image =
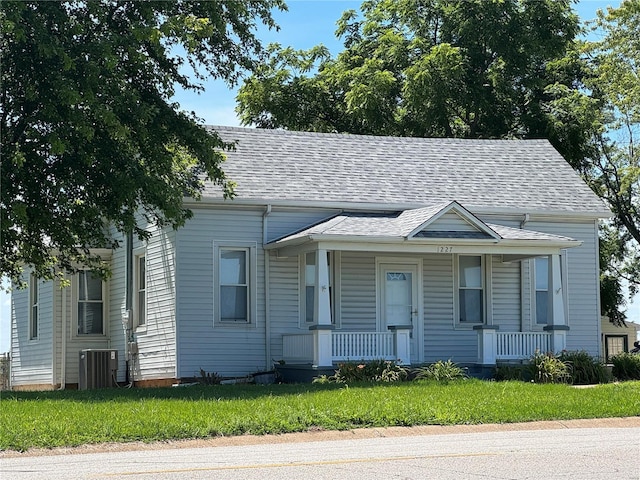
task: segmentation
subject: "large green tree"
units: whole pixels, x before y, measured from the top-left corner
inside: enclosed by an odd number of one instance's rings
[[[217,182],[228,196],[232,194],[232,184],[224,177],[221,149],[230,148],[213,132],[206,130],[196,116],[182,111],[172,100],[175,87],[199,91],[205,75],[235,83],[241,71],[253,69],[262,48],[254,33],[258,24],[275,27],[271,14],[273,8],[285,9],[283,0],[151,1],[2,1],[0,8],[1,85],[0,89],[1,179],[0,273],[17,280],[23,265],[33,266],[40,277],[50,278],[58,266],[73,270],[82,264],[100,268],[100,262],[90,254],[89,247],[112,247],[107,228],[148,236],[143,225],[136,222],[137,213],[153,224],[179,226],[191,215],[182,205],[184,195],[198,198],[205,177]]]
[[[627,279],[632,294],[638,292],[640,285],[640,149],[637,144],[640,133],[640,0],[624,0],[618,8],[599,12],[594,27],[601,39],[588,45],[586,58],[593,72],[592,76],[587,79],[586,85],[591,91],[591,96],[602,103],[602,129],[594,134],[594,139],[599,147],[598,155],[583,162],[583,170],[592,187],[608,204],[615,215],[611,224],[606,226],[606,231],[601,242],[605,244],[606,265],[603,271],[603,285],[609,285],[620,293],[620,278]],[[613,308],[608,313],[612,319],[620,318],[619,309]]]
[[[579,23],[567,0],[368,0],[361,5],[361,12],[346,11],[338,23],[337,35],[344,41],[344,50],[333,58],[322,45],[307,51],[296,51],[276,45],[270,48],[270,58],[239,90],[237,110],[243,123],[262,127],[408,136],[437,136],[480,138],[513,137],[549,137],[570,161],[582,158],[587,145],[571,125],[550,123],[548,104],[557,92],[548,92],[548,86],[558,84],[570,88],[581,71],[577,56],[567,59],[567,52],[574,48],[574,39],[579,31]]]

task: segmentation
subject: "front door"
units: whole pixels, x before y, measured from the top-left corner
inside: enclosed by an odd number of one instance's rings
[[[411,325],[413,329],[411,335],[411,363],[417,363],[421,361],[419,340],[422,338],[420,324],[420,301],[418,285],[418,264],[386,264],[382,263],[379,268],[379,284],[380,288],[379,297],[380,331],[388,331],[389,326]]]

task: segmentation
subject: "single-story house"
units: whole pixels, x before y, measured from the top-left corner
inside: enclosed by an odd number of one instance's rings
[[[112,277],[104,282],[87,271],[68,276],[70,286],[62,289],[57,282],[43,282],[25,272],[30,287],[12,294],[12,384],[14,388],[51,388],[82,383],[87,363],[80,351],[109,350],[114,379],[142,385],[171,384],[207,371],[224,376],[239,376],[281,365],[320,372],[343,360],[390,359],[413,365],[448,359],[471,366],[492,367],[498,362],[525,359],[538,351],[585,350],[598,357],[601,351],[599,295],[598,221],[611,213],[547,140],[484,140],[407,138],[215,127],[225,140],[238,142],[223,166],[228,177],[237,183],[236,198],[225,201],[218,186],[207,183],[202,200],[184,199],[195,215],[178,231],[147,226],[153,234],[149,242],[131,241],[127,248],[99,251],[112,268]]]

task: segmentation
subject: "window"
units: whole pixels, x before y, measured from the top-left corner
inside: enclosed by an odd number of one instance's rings
[[[316,271],[316,252],[309,252],[301,256],[301,263],[300,267],[301,275],[301,293],[300,297],[301,325],[303,327],[317,323],[315,316],[315,293]],[[335,276],[334,272],[337,268],[334,258],[333,252],[327,252],[327,258],[329,274],[329,293],[332,324],[336,324],[337,317],[336,313],[337,309],[335,306],[337,304],[335,296],[336,289],[334,288]]]
[[[484,323],[484,265],[482,256],[464,256],[460,255],[458,258],[458,318],[460,323],[465,324]]]
[[[78,335],[100,335],[104,334],[104,318],[103,285],[101,278],[88,271],[82,271],[78,273],[77,306],[77,329]]]
[[[240,250],[220,249],[220,320],[223,322],[249,322],[249,317],[248,313],[249,309],[248,264],[248,252],[245,248]]]
[[[605,352],[606,360],[610,361],[611,357],[620,353],[628,351],[628,337],[625,335],[605,335]]]
[[[29,295],[30,311],[29,336],[29,339],[34,340],[38,338],[38,306],[39,302],[38,279],[34,274],[30,274],[30,291]]]
[[[142,254],[137,256],[136,255],[135,280],[135,293],[136,299],[135,310],[137,325],[143,327],[146,323],[146,282],[147,284],[146,275],[146,256]]]
[[[535,312],[536,324],[541,325],[545,325],[549,323],[548,307],[549,293],[549,261],[548,257],[537,257],[535,260]]]
[[[248,242],[238,242],[238,244],[214,244],[214,253],[217,264],[214,271],[215,290],[214,295],[214,319],[216,323],[227,325],[238,325],[255,324],[256,316],[256,244]]]

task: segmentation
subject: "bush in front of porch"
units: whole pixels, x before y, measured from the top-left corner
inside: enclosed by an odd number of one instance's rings
[[[622,381],[627,380],[640,380],[640,354],[624,352],[614,356],[611,360],[613,365],[613,374],[617,379]]]
[[[574,385],[586,385],[608,383],[613,380],[611,373],[604,363],[599,358],[590,356],[586,351],[563,351],[557,355],[551,352],[544,353],[536,352],[526,363],[518,365],[510,364],[499,365],[496,369],[494,378],[498,381],[505,381],[514,380],[538,383],[566,383]]]

